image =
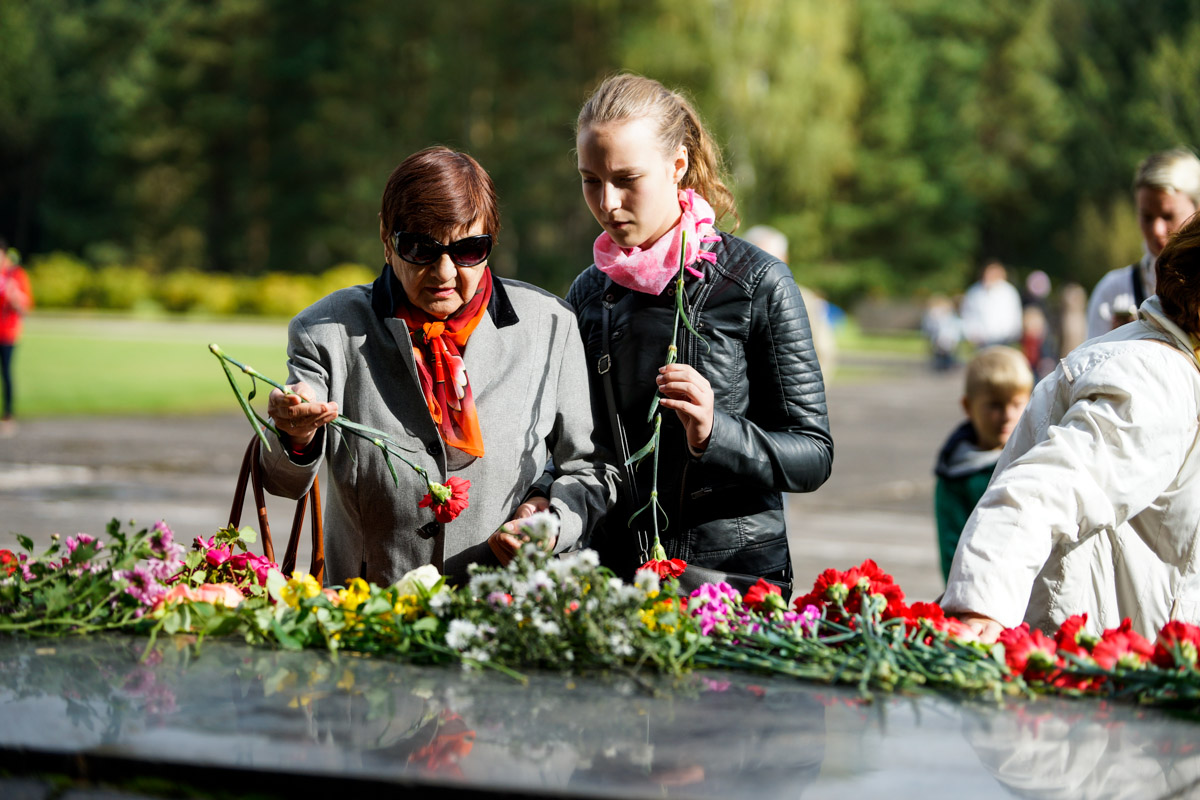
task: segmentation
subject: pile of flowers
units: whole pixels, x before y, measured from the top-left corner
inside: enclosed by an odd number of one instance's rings
[[[1133,631],[1128,621],[1097,636],[1087,634],[1086,616],[1071,617],[1053,637],[1023,626],[1005,631],[996,645],[978,643],[967,628],[933,603],[907,603],[900,587],[871,560],[845,571],[827,570],[790,606],[777,586],[761,580],[743,595],[725,583],[705,584],[687,594],[679,588],[684,562],[661,560],[647,564],[629,584],[602,567],[591,550],[555,556],[543,545],[557,534],[557,517],[542,513],[522,521],[526,544],[506,567],[473,567],[468,582],[455,588],[430,565],[416,569],[386,588],[355,578],[344,587],[323,587],[308,573],[284,576],[276,565],[252,552],[253,530],[227,528],[208,538],[196,537],[186,553],[163,522],[129,535],[114,520],[104,541],[84,534],[55,540],[41,556],[31,555],[32,541],[21,537],[22,553],[0,550],[0,630],[45,636],[121,629],[155,636],[187,632],[202,637],[225,635],[288,649],[315,647],[384,655],[422,664],[453,664],[497,670],[522,680],[519,670],[533,668],[621,671],[648,669],[677,673],[696,667],[732,668],[856,686],[862,692],[936,690],[997,697],[1045,692],[1113,697],[1152,703],[1194,705],[1200,698],[1200,627],[1176,621],[1165,626],[1153,644]]]

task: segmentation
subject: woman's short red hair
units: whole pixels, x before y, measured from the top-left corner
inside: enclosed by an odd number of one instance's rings
[[[481,220],[484,232],[497,238],[500,228],[498,203],[493,182],[487,172],[469,155],[436,145],[411,155],[393,170],[383,191],[381,218],[391,231],[398,230],[428,234],[443,242]]]

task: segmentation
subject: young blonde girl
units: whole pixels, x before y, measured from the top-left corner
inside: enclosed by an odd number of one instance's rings
[[[632,571],[648,557],[648,515],[627,522],[655,488],[664,512],[658,519],[667,556],[725,574],[732,584],[747,586],[761,576],[789,588],[792,573],[780,492],[815,491],[830,475],[833,448],[827,419],[823,381],[800,292],[787,266],[745,241],[714,227],[721,218],[737,219],[734,198],[722,180],[718,148],[687,100],[652,79],[623,73],[605,80],[584,104],[576,126],[576,145],[584,198],[602,230],[593,247],[594,262],[574,282],[566,298],[578,315],[591,373],[598,433],[616,453],[639,449],[653,434],[646,416],[656,391],[664,410],[656,488],[649,465],[626,470],[624,494],[593,543],[606,563],[622,574]],[[681,239],[686,242],[684,305],[699,337],[680,327],[678,363],[664,366],[675,317],[675,277],[679,270]]]

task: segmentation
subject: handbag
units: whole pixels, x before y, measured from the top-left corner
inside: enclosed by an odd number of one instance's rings
[[[311,525],[312,557],[309,572],[319,583],[323,583],[324,557],[323,523],[321,514],[319,480],[316,475],[307,494],[298,500],[283,561],[278,562],[284,575],[289,575],[295,570],[299,542],[307,507],[311,506]],[[239,527],[247,486],[252,485],[260,528],[264,554],[272,562],[276,561],[273,543],[267,516],[261,464],[257,456],[259,438],[255,435],[249,442],[242,461],[229,518],[229,526]]]

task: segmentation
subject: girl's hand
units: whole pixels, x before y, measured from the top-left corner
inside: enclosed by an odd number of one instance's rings
[[[710,382],[691,366],[679,363],[660,367],[656,381],[659,391],[663,398],[660,402],[661,406],[675,411],[685,430],[689,447],[695,452],[703,452],[707,447],[712,431],[714,415],[714,396]]]

